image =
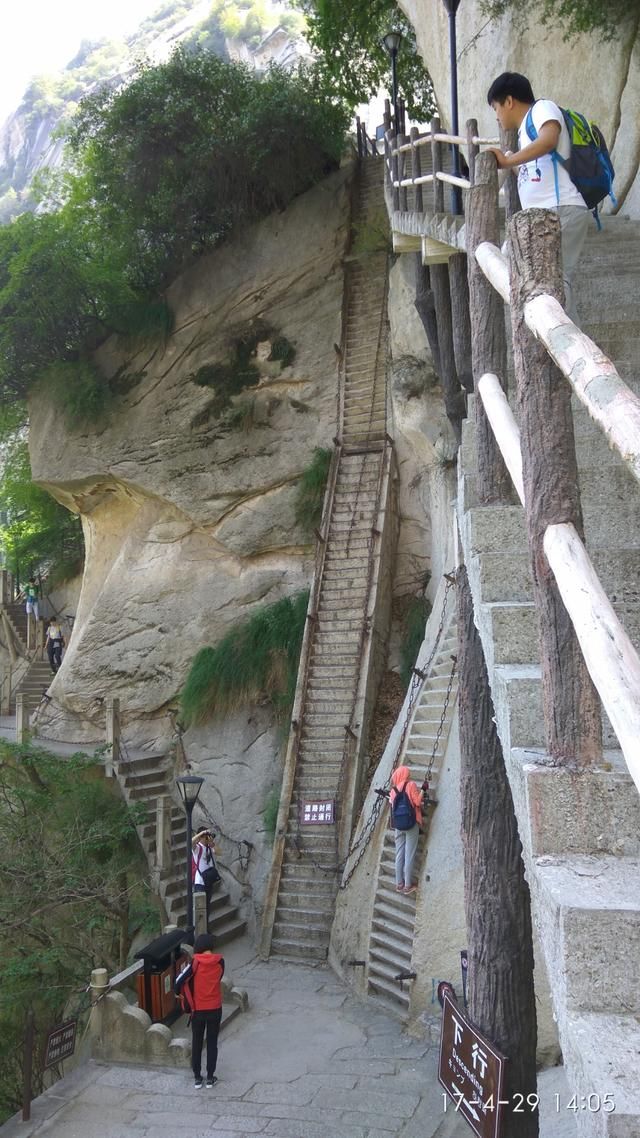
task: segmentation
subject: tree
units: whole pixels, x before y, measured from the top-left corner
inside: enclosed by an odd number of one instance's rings
[[[94,763],[78,755],[64,762],[31,744],[17,746],[1,742],[0,747],[0,942],[3,962],[3,981],[0,991],[0,1118],[16,1109],[20,1100],[21,1043],[26,1009],[32,1006],[41,1035],[64,1016],[82,1007],[82,996],[91,968],[104,964],[113,971],[125,966],[134,934],[154,924],[144,863],[137,839],[135,824],[140,820],[114,793]],[[35,1090],[42,1090],[42,1072],[37,1063],[42,1051],[36,1048]]]
[[[562,28],[565,39],[570,39],[584,33],[597,33],[601,39],[610,40],[621,36],[632,20],[638,20],[637,12],[627,0],[539,0],[532,4],[530,0],[483,0],[482,9],[491,19],[498,19],[507,14],[511,15],[518,24],[525,27],[531,19]]]
[[[308,15],[308,38],[320,56],[321,65],[335,85],[338,92],[352,108],[361,103],[365,103],[382,88],[388,88],[390,80],[390,61],[382,40],[390,29],[399,29],[404,36],[398,60],[398,93],[405,101],[410,115],[416,120],[429,121],[436,110],[432,84],[417,50],[414,29],[395,0],[372,0],[366,5],[360,0],[303,0],[301,5]]]

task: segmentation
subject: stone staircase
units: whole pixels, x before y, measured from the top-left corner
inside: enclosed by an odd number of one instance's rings
[[[24,659],[29,659],[25,672],[20,681],[12,692],[9,711],[11,715],[15,714],[15,696],[20,693],[25,697],[25,703],[30,713],[36,708],[47,691],[52,679],[52,675],[47,656],[33,650],[28,655],[27,648],[27,616],[23,602],[12,602],[4,606],[4,610],[7,615],[12,628],[20,645],[21,654]]]
[[[411,971],[417,894],[406,896],[397,892],[395,886],[395,832],[387,827],[384,834],[373,911],[368,953],[367,976],[367,989],[370,995],[396,1015],[406,1020],[409,1012],[410,991],[396,979],[399,973]],[[416,702],[414,712],[405,743],[396,765],[406,764],[419,786],[427,775],[433,754],[434,760],[429,777],[431,797],[437,798],[439,778],[457,698],[457,673],[453,674],[453,681],[440,736],[438,730],[447,700],[447,692],[457,648],[457,630],[454,616],[442,639]],[[426,810],[424,831],[419,841],[414,874],[417,881],[421,881],[421,872],[427,853],[429,822],[433,807]]]
[[[137,829],[149,867],[153,870],[156,860],[156,807],[158,798],[171,794],[172,766],[166,756],[151,755],[143,757],[122,758],[116,766],[117,778],[125,800],[130,805],[144,805],[147,818]],[[169,922],[184,928],[186,924],[186,873],[187,861],[185,812],[182,806],[171,803],[171,867],[160,874],[158,888]],[[211,898],[209,927],[219,946],[244,933],[246,925],[221,882]]]
[[[349,755],[347,728],[355,728],[362,740],[367,724],[353,721],[355,702],[367,664],[364,646],[374,621],[376,585],[381,556],[376,527],[388,515],[390,454],[386,435],[387,277],[388,250],[356,251],[347,258],[346,273],[338,464],[333,497],[328,499],[324,552],[316,581],[317,609],[311,615],[307,656],[302,660],[299,681],[304,691],[298,722],[292,725],[298,737],[290,742],[295,769],[279,867],[277,845],[270,887],[276,906],[265,906],[262,951],[301,960],[326,960],[338,880],[339,836],[346,785],[358,760]],[[371,159],[360,164],[354,220],[361,239],[386,221],[381,163]],[[300,813],[303,801],[336,801],[337,825],[300,825]]]
[[[581,1136],[635,1138],[640,1132],[640,799],[605,716],[604,726],[605,760],[597,769],[578,776],[550,766],[545,751],[536,622],[522,508],[517,506],[475,506],[475,454],[473,425],[466,422],[460,459],[459,519],[462,541],[491,683],[497,723],[513,792],[537,926],[545,955],[570,1086],[580,1096],[613,1095],[615,1112],[583,1110],[576,1115]],[[640,648],[640,488],[576,400],[574,419],[587,548],[602,583],[635,645]],[[621,218],[606,218],[603,234],[591,233],[576,290],[582,327],[615,363],[626,382],[640,395],[640,299],[637,284],[640,255],[640,223]]]

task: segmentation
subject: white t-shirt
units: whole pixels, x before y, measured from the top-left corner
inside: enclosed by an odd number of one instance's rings
[[[567,172],[560,163],[554,163],[550,152],[518,167],[518,189],[522,208],[540,208],[553,209],[559,205],[572,205],[587,208],[585,201],[571,180]],[[533,124],[539,134],[544,124],[550,121],[557,121],[561,127],[557,150],[561,157],[567,159],[570,153],[571,144],[568,130],[561,110],[553,101],[541,99],[535,103],[531,111]],[[527,116],[525,116],[519,129],[519,148],[523,149],[531,144],[532,140],[528,136],[526,128]],[[554,164],[557,169],[558,194],[554,173]]]

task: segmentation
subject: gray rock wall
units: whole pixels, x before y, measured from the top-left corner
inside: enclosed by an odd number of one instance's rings
[[[608,142],[616,170],[616,195],[624,213],[640,218],[640,41],[640,15],[635,4],[629,6],[635,13],[621,36],[613,43],[602,43],[598,36],[584,36],[567,45],[558,29],[550,30],[536,22],[533,7],[530,27],[523,34],[509,15],[489,25],[478,0],[465,0],[457,14],[459,115],[462,128],[469,117],[477,118],[482,136],[497,137],[495,117],[485,98],[492,79],[505,70],[519,71],[530,77],[536,97],[547,97],[581,112],[598,123]],[[398,0],[416,30],[419,49],[432,78],[442,121],[450,126],[450,81],[448,20],[444,4],[436,0]]]

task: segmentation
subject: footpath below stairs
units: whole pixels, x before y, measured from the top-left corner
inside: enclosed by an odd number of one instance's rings
[[[409,1039],[392,1017],[353,996],[328,968],[253,960],[237,968],[233,955],[247,945],[247,941],[234,945],[225,956],[235,981],[249,992],[250,1013],[236,1018],[221,1036],[217,1082],[213,1090],[195,1090],[190,1071],[85,1063],[33,1103],[31,1123],[22,1124],[17,1117],[0,1128],[0,1138],[196,1138],[250,1138],[258,1134],[273,1138],[468,1138],[470,1130],[450,1106],[444,1114],[442,1092],[436,1077],[438,1046],[434,1041]],[[539,1086],[542,1113],[541,1138],[578,1138],[574,1116],[568,1110],[555,1111],[555,1093],[563,1105],[570,1095],[560,1067],[542,1075]]]

